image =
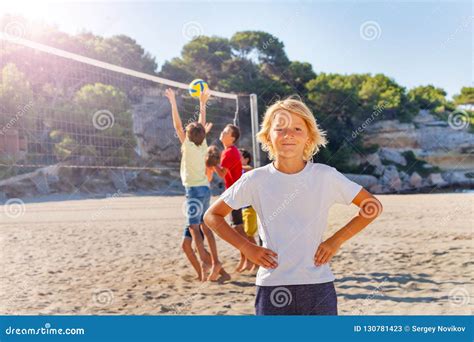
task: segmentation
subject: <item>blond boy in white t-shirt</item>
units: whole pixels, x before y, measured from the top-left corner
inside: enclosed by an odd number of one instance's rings
[[[319,146],[326,146],[325,132],[320,130],[312,113],[300,99],[289,98],[277,102],[267,109],[257,138],[268,153],[272,163],[246,173],[209,208],[204,217],[205,223],[222,238],[241,251],[249,259],[260,266],[256,278],[257,291],[255,305],[256,315],[337,315],[337,298],[334,285],[334,276],[329,266],[330,261],[344,243],[374,220],[382,212],[382,205],[373,195],[332,167],[324,164],[311,162],[312,156],[319,151]],[[230,228],[224,218],[233,209],[250,205],[255,209],[258,215],[258,231],[263,243],[262,247],[252,243]],[[326,229],[329,208],[336,203],[348,205],[352,203],[360,207],[359,214],[325,241],[321,240]]]

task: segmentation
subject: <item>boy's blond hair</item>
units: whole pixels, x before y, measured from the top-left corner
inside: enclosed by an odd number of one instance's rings
[[[312,112],[302,100],[297,96],[291,96],[283,100],[280,100],[268,107],[265,113],[262,125],[260,130],[257,134],[257,139],[262,145],[262,149],[267,152],[271,160],[275,160],[275,152],[270,139],[270,133],[271,125],[277,113],[282,112],[289,112],[302,118],[305,122],[308,129],[309,142],[305,147],[303,154],[303,160],[310,160],[319,150],[321,145],[323,147],[327,145],[326,132],[320,129]]]

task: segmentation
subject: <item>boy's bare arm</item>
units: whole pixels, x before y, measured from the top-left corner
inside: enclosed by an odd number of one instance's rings
[[[223,179],[224,179],[226,174],[229,171],[225,168],[220,166],[221,165],[216,165],[215,167],[214,165],[214,170],[219,177]]]
[[[204,90],[206,91],[201,92],[200,97],[200,112],[198,122],[202,124],[204,126],[206,126],[206,114],[207,102],[210,96],[210,92],[209,89]]]
[[[276,260],[277,254],[269,249],[258,246],[250,242],[236,231],[237,230],[231,228],[225,220],[225,218],[233,209],[225,203],[222,199],[218,199],[207,211],[204,216],[204,223],[213,230],[216,234],[239,250],[254,263],[266,268],[276,268],[277,264]]]
[[[206,170],[206,175],[209,182],[213,181],[212,180],[214,171],[212,167],[207,167]]]
[[[181,143],[183,143],[185,139],[185,135],[182,124],[177,107],[177,105],[175,95],[173,90],[169,88],[165,91],[165,95],[168,99],[170,103],[172,111],[172,115],[173,125],[175,129],[177,136]]]
[[[369,224],[382,213],[383,207],[379,200],[366,190],[363,187],[360,192],[355,197],[352,202],[360,208],[358,215],[351,219],[345,226],[340,229],[324,242],[319,245],[315,255],[315,263],[317,266],[329,262],[331,259],[337,252],[341,245],[365,228]]]
[[[369,192],[363,188],[362,188],[358,195],[354,198],[352,202],[360,208],[358,215],[352,219],[349,223],[339,230],[334,234],[335,238],[339,240],[341,244],[345,242],[361,231],[363,229],[382,213],[383,208],[381,202]]]

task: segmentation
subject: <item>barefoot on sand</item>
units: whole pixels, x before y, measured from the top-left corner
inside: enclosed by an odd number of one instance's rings
[[[241,257],[238,265],[236,266],[235,271],[239,273],[241,273],[244,269],[244,267],[246,260],[245,256],[242,254],[241,253]]]
[[[210,265],[206,263],[202,263],[201,266],[201,276],[200,280],[204,282],[205,281],[208,279],[208,275],[210,271],[211,267]]]
[[[220,275],[220,271],[222,270],[222,266],[221,263],[216,263],[216,264],[212,266],[212,269],[210,274],[207,279],[207,280],[212,281],[217,281]]]
[[[231,278],[230,274],[229,274],[222,268],[220,273],[221,275],[221,277],[216,280],[220,283],[221,283],[231,280]]]

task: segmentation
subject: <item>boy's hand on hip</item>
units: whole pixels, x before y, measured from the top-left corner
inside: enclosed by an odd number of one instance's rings
[[[330,261],[340,248],[341,244],[333,238],[331,237],[325,241],[320,244],[316,252],[314,257],[314,261],[316,266],[320,266]]]
[[[278,255],[273,251],[267,248],[261,247],[249,242],[241,249],[242,253],[251,261],[256,264],[265,268],[270,269],[276,268],[278,265],[276,259]]]

